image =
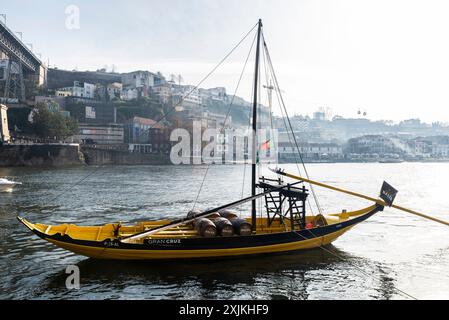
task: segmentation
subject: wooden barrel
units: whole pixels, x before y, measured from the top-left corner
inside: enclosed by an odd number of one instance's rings
[[[229,220],[234,220],[232,219],[238,218],[238,214],[234,211],[229,210],[225,209],[224,210],[220,210],[219,212],[221,216]]]
[[[215,213],[214,213],[210,215],[209,214],[206,218],[213,220],[214,219],[220,218],[222,216],[217,212]]]
[[[194,226],[198,233],[203,237],[216,237],[217,235],[217,229],[215,225],[211,220],[204,218],[199,218],[194,221]]]
[[[221,217],[211,220],[214,222],[214,223],[217,229],[219,235],[225,237],[232,236],[234,233],[234,229],[232,224],[228,219]]]
[[[201,211],[197,209],[196,209],[189,211],[187,215],[187,219],[192,219],[196,217],[197,215],[201,214]]]
[[[252,225],[244,219],[238,218],[236,218],[231,220],[234,230],[235,233],[241,236],[248,236],[252,234]]]
[[[319,214],[316,216],[315,217],[313,222],[316,227],[323,227],[328,225],[326,218],[323,215]]]

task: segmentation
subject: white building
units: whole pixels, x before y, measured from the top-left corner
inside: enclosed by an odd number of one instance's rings
[[[216,87],[218,88],[204,89],[199,89],[199,91],[201,98],[206,99],[210,99],[215,101],[219,101],[226,102],[227,98],[226,89],[223,87]]]
[[[157,85],[152,88],[153,94],[157,96],[160,102],[164,103],[168,103],[170,100],[172,93],[172,89],[170,85],[171,84],[160,84],[162,85]]]
[[[95,86],[96,85],[78,81],[74,81],[74,85],[71,87],[59,88],[61,89],[56,90],[56,95],[59,96],[70,96],[83,98],[94,99],[95,95]]]
[[[449,157],[449,145],[445,144],[434,143],[433,145],[432,143],[432,156],[437,157],[445,157],[445,158]]]
[[[125,74],[122,74],[122,81],[123,87],[135,88],[152,87],[155,85],[155,78],[158,76],[148,71],[136,71],[134,72],[129,73]]]
[[[336,144],[330,143],[300,143],[299,146],[300,152],[303,158],[308,159],[342,159],[344,155],[343,156],[343,151],[341,146]],[[279,158],[293,160],[299,158],[298,151],[295,145],[290,143],[284,142],[279,142],[278,146]]]
[[[108,84],[106,88],[109,98],[112,99],[116,98],[121,99],[122,97],[122,93],[123,87],[121,83],[119,83],[115,82],[115,83]]]
[[[174,102],[175,105],[179,105],[185,108],[185,109],[189,109],[196,108],[202,105],[203,100],[200,94],[200,90],[194,86],[190,85],[182,86],[178,86],[174,85],[172,93]]]
[[[136,88],[124,88],[122,91],[122,99],[126,101],[137,99],[139,95],[138,89]]]
[[[7,112],[8,108],[6,105],[0,104],[0,141],[3,142],[9,142],[10,140],[10,135],[8,125],[8,121]]]
[[[73,137],[75,141],[93,144],[98,144],[102,145],[107,144],[124,144],[124,129],[123,125],[119,124],[110,124],[96,125],[92,124],[80,123],[79,126],[79,133]]]

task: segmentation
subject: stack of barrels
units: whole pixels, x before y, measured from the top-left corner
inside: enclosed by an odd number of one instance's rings
[[[222,210],[218,212],[210,215],[206,218],[201,217],[194,220],[193,225],[198,234],[203,237],[218,237],[216,236],[229,237],[234,235],[244,236],[248,236],[252,234],[252,225],[244,219],[239,218],[235,212],[228,210]],[[189,211],[187,218],[192,219],[201,212],[198,211]]]

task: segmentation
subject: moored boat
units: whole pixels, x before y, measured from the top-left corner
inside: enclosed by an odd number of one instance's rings
[[[331,243],[350,229],[383,209],[380,205],[374,205],[357,211],[326,215],[324,226],[316,226],[316,217],[306,216],[306,222],[315,226],[308,229],[291,229],[288,223],[282,223],[279,218],[269,222],[267,218],[258,218],[256,231],[253,235],[245,236],[236,235],[224,237],[220,236],[210,238],[201,236],[192,226],[186,225],[173,227],[135,241],[127,242],[121,241],[132,235],[159,227],[171,222],[166,220],[143,222],[129,226],[122,226],[118,224],[109,224],[102,226],[79,226],[67,224],[53,226],[41,224],[33,224],[21,218],[18,219],[39,237],[60,247],[78,254],[98,259],[139,260],[223,257],[293,251],[320,247]]]
[[[22,184],[23,183],[11,181],[7,179],[3,178],[0,178],[0,192],[12,192],[14,188],[15,187]]]
[[[285,252],[322,247],[331,243],[355,226],[381,211],[387,206],[392,207],[442,223],[449,225],[445,222],[393,204],[398,191],[384,181],[379,198],[374,198],[311,180],[304,165],[305,177],[297,176],[279,169],[272,170],[277,178],[257,177],[257,170],[259,155],[258,149],[262,144],[264,152],[269,150],[270,140],[260,144],[256,139],[252,139],[251,196],[204,211],[191,211],[178,220],[143,221],[134,225],[108,224],[97,226],[79,226],[71,224],[53,225],[29,222],[22,217],[18,217],[19,221],[41,238],[74,253],[98,259],[138,260],[210,258]],[[372,202],[371,206],[355,211],[342,210],[338,213],[322,214],[313,190],[313,185],[352,195]],[[252,124],[253,133],[257,131],[257,122],[260,52],[263,48],[264,58],[272,75],[277,95],[281,91],[275,75],[266,43],[262,33],[262,23],[259,19],[255,36],[256,52],[253,93]],[[251,217],[243,217],[229,210],[251,202]],[[280,98],[288,124],[294,141],[292,145],[304,166],[295,135],[282,99]],[[306,211],[309,194],[313,194],[319,213],[315,215]],[[257,209],[256,199],[264,199],[264,206]],[[286,178],[295,180],[287,183]],[[306,184],[310,184],[310,189],[306,189]]]

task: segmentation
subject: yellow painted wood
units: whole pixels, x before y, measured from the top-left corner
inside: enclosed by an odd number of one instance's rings
[[[62,248],[78,254],[93,258],[100,259],[135,260],[172,259],[197,258],[236,256],[257,254],[283,252],[316,248],[330,243],[352,228],[349,227],[323,237],[284,244],[265,246],[226,249],[192,250],[141,250],[119,249],[102,248],[76,245],[64,242],[57,241],[50,239],[48,241]]]
[[[233,256],[280,252],[290,251],[320,247],[322,245],[329,244],[351,228],[352,226],[340,230],[334,233],[319,238],[303,240],[290,243],[256,247],[248,247],[224,249],[190,250],[138,250],[122,249],[77,245],[61,241],[54,240],[46,238],[46,240],[62,248],[84,256],[100,259],[145,260],[158,259],[172,259]],[[22,223],[31,230],[37,230],[50,236],[59,233],[63,234],[68,229],[67,235],[74,239],[102,242],[107,239],[117,239],[114,235],[114,224],[107,224],[103,226],[83,226],[69,225],[65,224],[56,226],[52,226],[41,224],[33,224],[20,217],[19,219]],[[157,234],[149,236],[148,239],[178,239],[195,237],[199,237],[191,227],[186,227],[169,229],[169,234]],[[278,220],[273,221],[273,224],[268,228],[268,218],[257,218],[256,224],[258,234],[280,233],[290,231],[290,227],[285,228]],[[132,234],[143,230],[144,226],[153,225],[163,225],[167,221],[150,222],[139,223],[134,226],[121,226],[122,235],[128,233]],[[375,206],[371,206],[361,210],[350,212],[350,217],[359,216],[371,212]],[[335,224],[347,220],[347,218],[324,216],[329,224]],[[313,217],[307,215],[307,221],[311,221]],[[45,232],[51,229],[51,235]],[[141,241],[135,243],[142,243],[143,239]]]

